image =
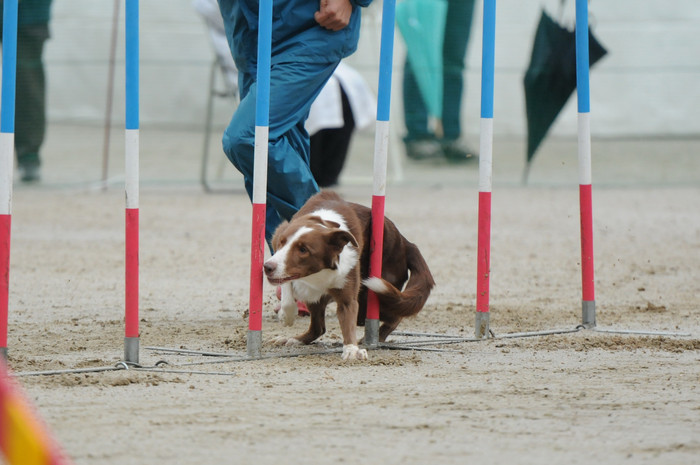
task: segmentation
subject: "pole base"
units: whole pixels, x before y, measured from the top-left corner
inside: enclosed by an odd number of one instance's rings
[[[258,330],[249,330],[247,336],[247,353],[250,358],[258,358],[261,356],[262,340],[262,331]]]
[[[139,337],[125,337],[124,342],[125,342],[124,349],[124,361],[128,363],[139,364]]]
[[[477,310],[475,318],[475,337],[478,339],[487,339],[490,335],[489,320],[490,314],[487,312],[478,312]]]
[[[582,301],[582,326],[588,329],[596,327],[596,318],[595,301]]]
[[[378,339],[379,335],[379,331],[380,321],[377,319],[366,319],[365,324],[365,329],[364,344],[366,347],[375,348],[378,346],[379,341]]]

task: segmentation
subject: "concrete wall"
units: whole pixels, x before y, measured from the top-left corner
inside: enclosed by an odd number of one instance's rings
[[[590,2],[594,33],[610,52],[591,72],[592,126],[594,136],[700,135],[700,3],[696,0],[614,0]],[[189,0],[141,0],[141,125],[179,125],[185,127],[200,127],[203,121],[209,69],[212,54],[203,23],[192,8]],[[105,112],[110,42],[114,0],[54,0],[52,29],[53,37],[47,45],[46,56],[49,78],[49,119],[54,122],[68,121],[102,124]],[[526,133],[522,79],[529,60],[533,36],[542,6],[557,14],[559,0],[536,1],[497,0],[495,131],[497,135],[521,136]],[[478,2],[473,33],[468,52],[466,77],[468,85],[463,112],[465,133],[478,134],[482,2]],[[381,1],[376,2],[365,14],[360,50],[348,61],[359,69],[376,89]],[[124,120],[124,29],[123,0],[121,0],[119,39],[116,60],[114,117],[115,124]],[[397,31],[392,118],[401,125],[400,80],[404,49]],[[555,135],[573,135],[576,131],[576,101],[572,98],[553,129]],[[227,123],[232,109],[220,104],[215,115],[220,126]],[[563,16],[573,25],[573,0],[569,0]]]

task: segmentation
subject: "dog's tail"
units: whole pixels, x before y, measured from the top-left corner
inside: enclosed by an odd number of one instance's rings
[[[408,241],[406,251],[407,266],[410,272],[410,276],[403,291],[398,289],[388,281],[377,277],[373,277],[362,280],[365,286],[375,292],[381,306],[392,309],[392,313],[397,316],[406,317],[417,314],[424,306],[435,283],[427,264],[417,247]]]

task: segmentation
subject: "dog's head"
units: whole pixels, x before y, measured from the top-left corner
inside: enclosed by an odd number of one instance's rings
[[[358,248],[358,244],[354,236],[346,230],[340,229],[340,225],[332,221],[325,220],[317,216],[307,216],[295,219],[290,223],[283,223],[275,232],[272,243],[275,253],[264,264],[264,271],[270,284],[277,285],[309,276],[324,270],[336,270],[340,263],[341,254],[347,245]]]

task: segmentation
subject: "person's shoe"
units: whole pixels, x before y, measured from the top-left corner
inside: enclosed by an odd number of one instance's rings
[[[447,141],[442,143],[442,153],[447,161],[454,163],[463,163],[476,161],[478,157],[475,152],[460,144],[456,141]]]
[[[24,164],[18,166],[20,174],[20,181],[27,183],[38,182],[41,178],[40,166],[37,164]]]
[[[420,160],[437,159],[441,157],[443,152],[440,143],[435,140],[429,139],[425,139],[421,140],[408,141],[405,143],[406,153],[409,158],[415,160]]]

